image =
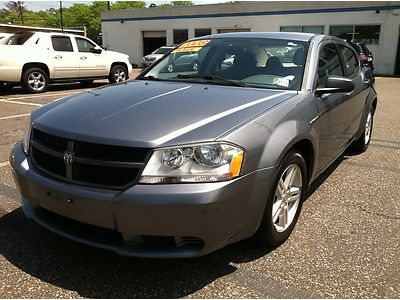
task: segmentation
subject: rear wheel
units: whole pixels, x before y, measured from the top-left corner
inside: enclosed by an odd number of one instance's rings
[[[366,151],[370,143],[372,135],[373,123],[374,110],[372,106],[370,110],[368,113],[364,126],[364,130],[361,136],[351,144],[350,149],[352,151],[356,153],[362,153]]]
[[[30,68],[23,72],[21,83],[25,90],[31,93],[42,93],[46,91],[48,87],[49,83],[49,80],[47,75],[46,72],[39,68]]]
[[[307,180],[306,169],[306,165],[304,160],[300,153],[293,151],[286,154],[279,167],[276,180],[269,196],[268,197],[262,222],[255,236],[258,242],[265,245],[273,246],[277,246],[285,242],[293,230],[299,216],[302,206]]]
[[[112,68],[109,75],[109,82],[112,83],[116,83],[126,81],[128,78],[128,73],[125,67],[121,65],[116,65],[112,67]]]

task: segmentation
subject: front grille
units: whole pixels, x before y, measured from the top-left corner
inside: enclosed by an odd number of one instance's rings
[[[76,184],[81,185],[114,189],[122,189],[135,183],[145,164],[149,151],[148,149],[90,143],[86,142],[68,139],[46,133],[37,129],[33,129],[31,137],[31,153],[34,165],[41,171],[47,174],[62,180]],[[67,154],[72,154],[72,162],[68,162],[65,156]]]

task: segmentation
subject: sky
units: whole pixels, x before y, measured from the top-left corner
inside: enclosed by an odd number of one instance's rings
[[[45,10],[51,8],[58,8],[60,4],[59,1],[24,1],[25,4],[28,9],[34,11]],[[228,0],[192,0],[195,4],[199,5],[200,4],[208,4],[225,2]],[[67,7],[71,6],[75,3],[89,3],[93,1],[62,1],[63,7]],[[158,0],[148,1],[146,0],[146,6],[147,6],[152,3],[167,3],[171,1],[165,0]],[[2,1],[0,0],[0,9],[5,7],[5,4],[10,1]],[[116,1],[112,1],[110,2],[114,2]]]

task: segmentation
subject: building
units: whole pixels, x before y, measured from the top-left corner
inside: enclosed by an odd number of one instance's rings
[[[126,53],[131,57],[131,62],[139,65],[141,57],[151,52],[160,46],[177,44],[191,38],[209,34],[240,31],[298,31],[329,34],[350,40],[354,39],[361,42],[365,43],[374,55],[376,73],[391,75],[396,74],[400,76],[400,1],[364,1],[354,2],[337,1],[303,2],[299,1],[287,2],[261,2],[240,2],[192,6],[188,7],[152,8],[133,10],[113,10],[102,13],[102,29],[103,45],[109,49]]]

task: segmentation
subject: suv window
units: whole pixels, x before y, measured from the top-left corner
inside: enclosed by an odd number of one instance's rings
[[[344,59],[344,65],[347,72],[347,77],[351,78],[355,78],[358,75],[359,69],[358,59],[356,58],[354,53],[351,49],[347,47],[342,45],[338,45]]]
[[[325,86],[328,75],[344,76],[339,56],[337,52],[334,44],[328,44],[323,46],[320,50],[319,54],[318,69],[318,85]]]
[[[72,45],[71,40],[69,37],[59,36],[53,36],[51,39],[54,51],[71,52],[73,52],[73,48]]]
[[[75,38],[77,45],[79,53],[80,52],[90,52],[90,49],[96,47],[96,45],[85,39],[81,38]]]
[[[26,41],[32,37],[34,33],[16,33],[9,37],[8,36],[8,41],[5,42],[5,44],[10,45],[23,45]]]

